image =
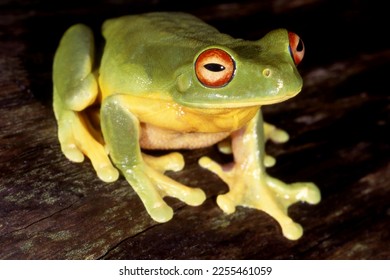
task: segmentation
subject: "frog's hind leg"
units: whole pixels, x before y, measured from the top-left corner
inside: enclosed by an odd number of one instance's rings
[[[185,186],[164,175],[164,172],[168,170],[176,171],[181,170],[184,166],[184,161],[182,155],[178,153],[173,153],[160,157],[154,157],[141,153],[139,141],[140,133],[140,125],[138,120],[131,112],[131,106],[138,106],[126,100],[126,96],[116,95],[111,95],[103,101],[101,112],[101,122],[103,134],[108,148],[110,157],[117,168],[119,169],[141,199],[147,211],[153,219],[159,222],[165,222],[171,219],[173,215],[173,211],[171,207],[167,205],[163,198],[167,196],[175,197],[192,206],[200,205],[205,200],[206,196],[202,190]]]
[[[64,35],[56,52],[53,67],[53,107],[58,126],[58,135],[62,150],[66,157],[72,161],[79,162],[84,161],[84,155],[89,157],[100,179],[107,182],[115,181],[119,175],[118,171],[113,167],[102,144],[97,137],[98,133],[92,127],[85,112],[86,108],[95,102],[98,95],[98,88],[95,75],[93,73],[94,47],[93,35],[90,29],[83,25],[75,25],[68,29]]]
[[[69,160],[76,162],[82,162],[85,154],[89,158],[99,178],[106,182],[111,182],[117,180],[119,173],[117,169],[113,167],[102,143],[95,138],[94,135],[98,135],[98,132],[94,131],[86,115],[82,112],[76,112],[71,110],[67,110],[60,107],[55,109],[58,128],[58,136],[62,151]],[[55,107],[57,107],[59,102],[56,103]]]

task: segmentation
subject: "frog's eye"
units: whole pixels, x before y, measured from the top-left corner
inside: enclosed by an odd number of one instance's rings
[[[206,50],[199,55],[195,63],[195,72],[198,79],[204,86],[209,87],[222,87],[226,85],[231,81],[234,76],[235,70],[235,63],[231,56],[225,51],[216,48]]]
[[[288,32],[289,40],[289,47],[290,53],[294,61],[295,65],[297,65],[302,61],[304,54],[305,50],[303,42],[298,35],[292,32]]]

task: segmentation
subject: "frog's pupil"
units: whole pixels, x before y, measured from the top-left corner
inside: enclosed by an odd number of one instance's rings
[[[296,48],[297,51],[300,52],[303,50],[303,45],[302,40],[299,40],[298,44]]]
[[[205,68],[210,71],[215,72],[219,72],[225,70],[225,67],[223,65],[215,63],[211,63],[204,65]]]

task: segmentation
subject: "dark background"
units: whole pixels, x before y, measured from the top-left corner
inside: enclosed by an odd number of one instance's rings
[[[0,0],[0,259],[390,259],[390,199],[389,74],[390,58],[388,13],[384,1],[321,1],[317,0],[237,1],[134,1],[115,0],[107,1],[10,1]],[[284,238],[277,223],[265,213],[251,209],[240,208],[232,215],[224,215],[215,204],[216,195],[227,191],[227,187],[215,176],[197,166],[197,159],[204,154],[221,161],[227,160],[212,148],[184,152],[187,164],[185,170],[168,175],[186,184],[203,188],[209,197],[201,207],[191,207],[173,199],[167,200],[175,209],[175,217],[169,223],[157,224],[150,219],[137,196],[123,178],[112,184],[100,182],[88,160],[81,164],[70,163],[62,154],[56,136],[56,125],[51,106],[52,96],[51,65],[55,50],[64,31],[72,24],[82,22],[94,28],[97,42],[103,40],[98,33],[102,22],[108,18],[151,11],[182,11],[194,14],[226,34],[254,41],[273,28],[284,27],[299,34],[306,46],[306,55],[299,69],[304,79],[304,87],[298,97],[280,104],[264,107],[265,119],[289,132],[291,140],[283,145],[267,144],[267,151],[277,159],[277,165],[269,170],[270,174],[287,182],[315,181],[323,193],[320,205],[296,204],[290,208],[290,215],[304,226],[305,234],[299,241],[290,241]]]

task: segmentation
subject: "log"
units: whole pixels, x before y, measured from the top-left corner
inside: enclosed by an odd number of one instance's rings
[[[387,40],[380,39],[386,31],[384,8],[368,1],[350,1],[344,4],[321,1],[246,1],[242,3],[218,1],[187,1],[174,7],[162,1],[143,1],[128,3],[106,0],[94,5],[77,1],[50,5],[45,1],[18,1],[15,5],[9,1],[0,5],[0,259],[390,259],[390,177],[389,98],[387,85],[390,62],[390,49]],[[198,166],[197,160],[205,154],[220,162],[231,159],[220,154],[215,147],[183,152],[187,164],[185,170],[167,174],[182,183],[203,188],[208,196],[206,202],[198,207],[187,206],[177,200],[166,199],[175,211],[174,219],[161,225],[150,219],[138,197],[122,177],[114,183],[104,183],[98,179],[89,161],[79,164],[69,162],[61,153],[56,133],[56,124],[51,106],[52,98],[51,66],[54,53],[62,33],[70,25],[79,22],[88,23],[97,33],[104,19],[125,14],[157,10],[182,10],[200,17],[226,33],[246,39],[259,38],[273,28],[283,26],[299,34],[305,42],[307,54],[300,68],[304,81],[304,88],[298,96],[284,103],[263,107],[264,119],[290,132],[291,140],[284,144],[267,143],[267,152],[276,157],[278,163],[267,171],[272,175],[287,182],[313,181],[321,188],[322,200],[318,205],[296,204],[290,208],[290,214],[305,230],[303,237],[296,241],[287,240],[274,220],[262,211],[239,207],[234,214],[224,215],[215,202],[216,196],[227,191],[227,187],[219,178]]]

